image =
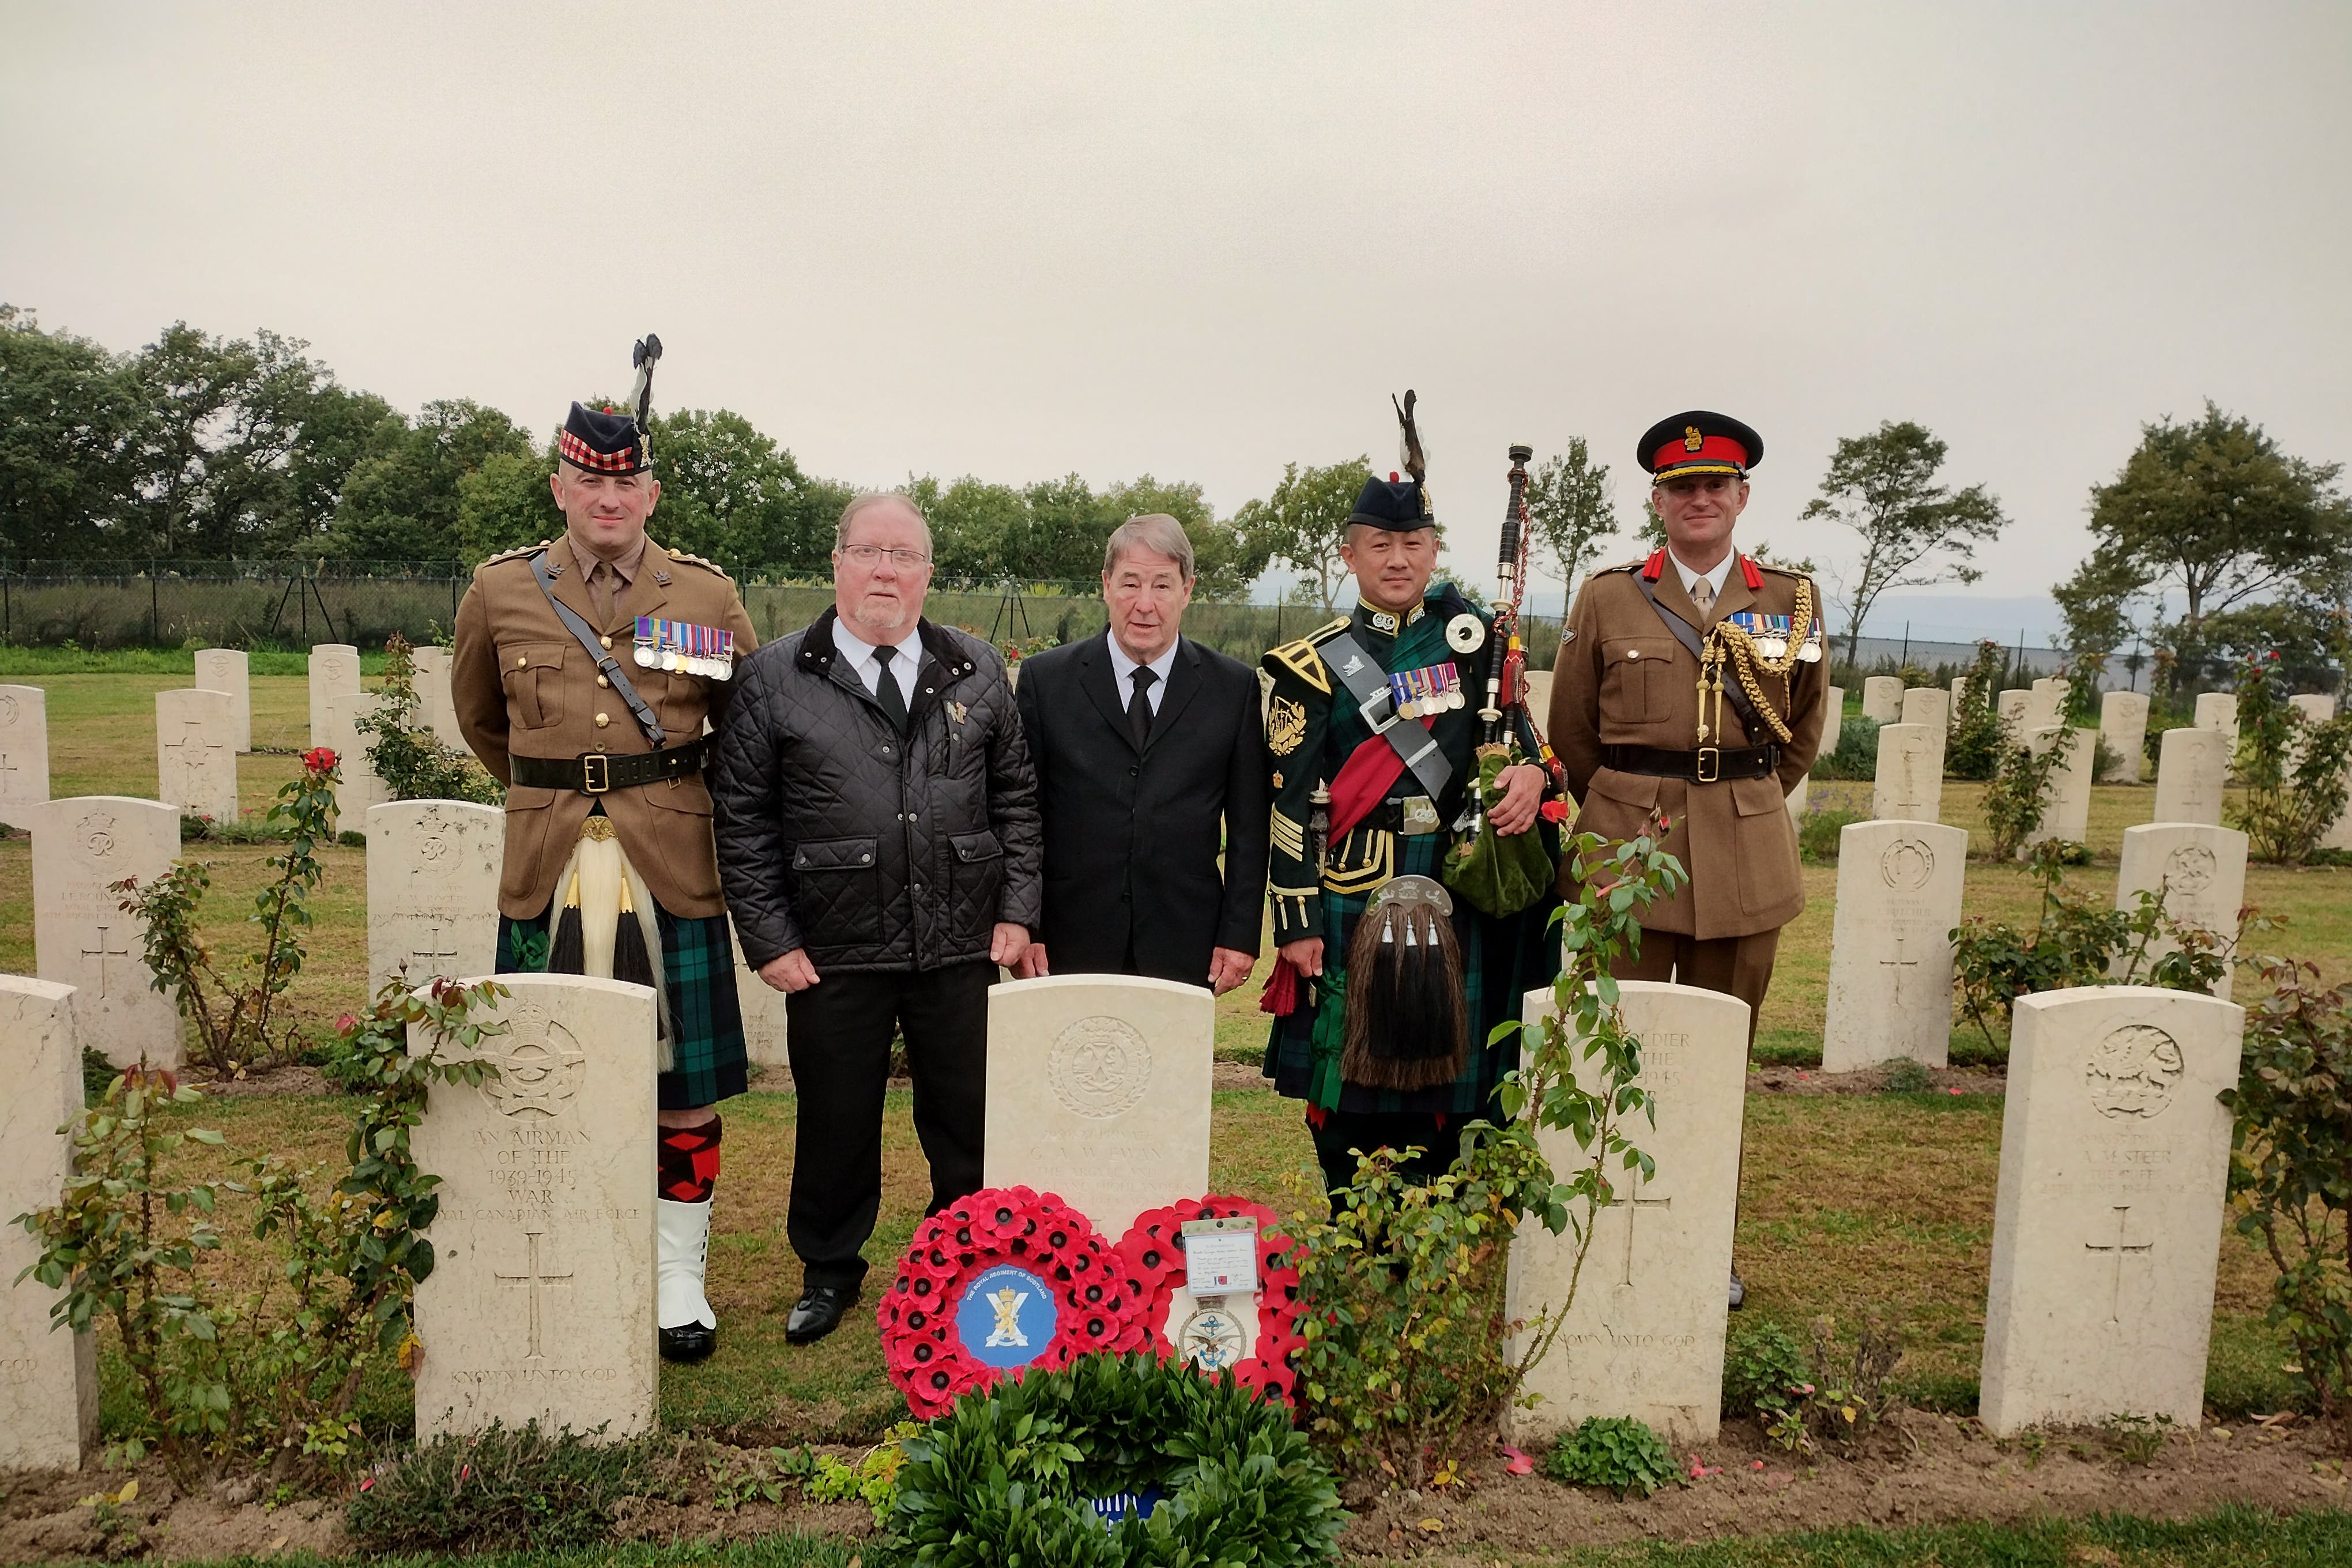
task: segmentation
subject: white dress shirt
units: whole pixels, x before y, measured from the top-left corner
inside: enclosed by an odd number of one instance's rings
[[[877,693],[881,665],[875,653],[876,645],[867,643],[847,630],[845,622],[836,618],[835,635],[837,650],[847,658],[869,695]],[[911,709],[921,651],[919,626],[909,629],[903,639],[892,645],[894,651],[890,666],[907,708]]]
[[[1124,651],[1114,634],[1107,630],[1105,635],[1113,666],[1118,696],[1122,709],[1131,702],[1134,694],[1133,673],[1138,668],[1150,668],[1157,678],[1148,688],[1147,700],[1155,719],[1161,704],[1179,645],[1175,642],[1148,666],[1140,666]]]
[[[1700,573],[1686,565],[1669,549],[1668,555],[1678,574],[1685,593],[1691,593],[1695,584],[1703,578],[1707,582],[1714,596],[1719,597],[1737,556],[1737,551],[1728,551],[1716,567],[1706,573]]]

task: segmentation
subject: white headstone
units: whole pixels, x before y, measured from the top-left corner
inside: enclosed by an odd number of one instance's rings
[[[2063,734],[2071,732],[2073,740],[2063,761],[2051,774],[2043,815],[2018,853],[2022,859],[2032,845],[2053,838],[2072,843],[2086,842],[2087,820],[2097,732],[2090,729],[2052,725],[2028,732],[2028,745],[2037,756],[2047,752]]]
[[[1123,1235],[1139,1213],[1207,1191],[1215,1000],[1206,988],[1147,978],[1086,974],[1003,983],[990,988],[983,1174],[987,1186],[1021,1184],[1058,1194],[1107,1235]]]
[[[1939,817],[1944,757],[1944,737],[1941,730],[1927,724],[1895,723],[1884,726],[1879,732],[1872,814],[1874,818],[1936,822]]]
[[[78,1468],[99,1436],[99,1387],[93,1335],[53,1331],[49,1313],[58,1293],[19,1275],[38,1261],[42,1246],[33,1235],[14,1223],[0,1225],[0,1468]],[[0,974],[0,1076],[9,1087],[0,1097],[0,1211],[11,1217],[57,1205],[72,1169],[70,1139],[62,1130],[82,1109],[82,1079],[70,985]]]
[[[1956,721],[1964,712],[1968,676],[1962,675],[1952,679],[1948,687],[1948,712]]]
[[[2069,683],[2061,678],[2042,678],[2032,682],[2026,708],[2023,727],[2027,731],[2063,723],[2070,695]]]
[[[81,1042],[102,1052],[119,1068],[136,1064],[143,1054],[151,1067],[176,1068],[181,1061],[181,1022],[173,998],[152,989],[144,957],[144,926],[120,908],[124,897],[110,885],[134,877],[142,888],[169,871],[180,853],[180,812],[169,805],[132,797],[83,796],[52,801],[36,809],[32,822],[33,904],[38,977],[77,987],[76,1026]]]
[[[1897,676],[1873,676],[1865,679],[1862,704],[1862,716],[1884,724],[1901,722],[1904,684]]]
[[[1810,775],[1801,775],[1794,787],[1786,796],[1786,806],[1793,821],[1801,823],[1807,808],[1809,794]]]
[[[30,686],[0,685],[0,822],[25,827],[31,820],[31,808],[48,800],[49,785],[45,689]]]
[[[241,649],[208,648],[195,652],[194,685],[199,689],[222,691],[230,695],[235,749],[241,753],[252,752],[251,704],[248,655]]]
[[[414,684],[420,701],[415,721],[462,755],[469,751],[457,721],[452,693],[450,649],[431,644],[413,649]]]
[[[308,661],[310,746],[333,745],[325,703],[328,696],[334,693],[357,694],[362,688],[359,651],[353,645],[331,644],[312,646]]]
[[[1628,1141],[1654,1160],[1653,1181],[1608,1163],[1615,1198],[1599,1214],[1569,1317],[1524,1391],[1543,1396],[1532,1408],[1509,1415],[1515,1438],[1539,1437],[1570,1428],[1591,1415],[1637,1416],[1675,1443],[1712,1441],[1717,1435],[1744,1106],[1748,1009],[1729,994],[1654,982],[1621,982],[1621,1006],[1627,1026],[1642,1041],[1640,1085],[1655,1097],[1655,1125],[1638,1113],[1624,1123]],[[1555,1237],[1533,1217],[1522,1221],[1511,1248],[1505,1319],[1529,1323],[1566,1300],[1577,1247],[1574,1230]],[[1586,1156],[1571,1133],[1545,1128],[1538,1141],[1559,1180]],[[1552,1010],[1549,988],[1526,994],[1523,1016],[1531,1026]]]
[[[730,926],[730,950],[748,1058],[751,1063],[762,1067],[789,1070],[786,994],[770,987],[748,964]]]
[[[2147,695],[2131,691],[2109,690],[2102,695],[2100,738],[2117,761],[2110,782],[2137,784],[2143,781],[2146,731],[2149,710]]]
[[[2022,689],[2011,689],[2000,691],[1995,700],[1997,716],[2004,738],[2012,744],[2019,743],[2025,732],[2025,719],[2033,697],[2030,690]]]
[[[370,996],[404,971],[408,984],[491,972],[497,962],[498,901],[505,830],[505,813],[497,807],[449,800],[409,800],[375,805],[367,812],[367,905]]]
[[[1948,733],[1952,710],[1952,698],[1941,688],[1909,688],[1904,691],[1900,722],[1906,724],[1918,724],[1929,727],[1941,738]]]
[[[1824,721],[1817,754],[1829,755],[1835,752],[1841,740],[1845,693],[1843,688],[1832,686],[1827,689]]]
[[[2324,723],[2334,718],[2336,710],[2336,697],[2328,694],[2296,694],[2288,699],[2289,706],[2300,713],[2303,721],[2290,731],[2284,763],[2287,777],[2292,780],[2299,769],[2305,747],[2305,725]]]
[[[1548,670],[1530,669],[1527,672],[1527,704],[1528,711],[1539,727],[1548,726],[1554,672]]]
[[[1960,828],[1920,821],[1871,821],[1842,829],[1822,1064],[1825,1071],[1848,1071],[1900,1057],[1939,1068],[1948,1065],[1953,1001],[1951,931],[1960,923],[1967,833]]]
[[[656,1194],[656,1003],[651,988],[581,976],[511,973],[496,976],[512,994],[481,1015],[511,1026],[478,1048],[500,1071],[482,1087],[436,1085],[413,1142],[419,1164],[442,1177],[439,1211],[429,1230],[437,1267],[415,1289],[415,1330],[424,1350],[415,1379],[418,1437],[479,1432],[496,1422],[584,1432],[608,1423],[607,1439],[649,1431],[656,1423],[654,1205]],[[431,1037],[418,1025],[409,1036],[412,1055],[434,1049]],[[465,1048],[444,1042],[439,1054],[459,1058]]]
[[[2232,1004],[2189,993],[2135,985],[2059,990],[2018,998],[2011,1037],[1980,1386],[1980,1416],[1989,1432],[2005,1436],[2039,1423],[2089,1425],[2118,1414],[2167,1416],[2192,1429],[2200,1421],[2232,1122],[2216,1095],[2237,1085],[2243,1012]]]
[[[2194,711],[2194,721],[2197,727],[2220,732],[2226,737],[2225,765],[2233,759],[2239,732],[2236,695],[2230,692],[2207,692],[2197,697]]]
[[[2155,821],[2220,824],[2230,748],[2229,739],[2218,731],[2202,727],[2178,727],[2163,731],[2160,737],[2155,809]]]
[[[2181,924],[2215,933],[2226,947],[2235,940],[2243,897],[2249,840],[2244,832],[2206,824],[2160,822],[2129,827],[2124,831],[2116,905],[2118,911],[2134,911],[2140,890],[2163,888],[2165,910]],[[2159,938],[2152,942],[2141,963],[2143,979],[2149,964],[2178,947],[2177,943]],[[2226,1000],[2231,995],[2231,973],[2226,968],[2214,994]]]
[[[378,693],[331,692],[324,697],[321,709],[324,730],[316,743],[334,750],[341,766],[337,792],[338,830],[366,832],[368,810],[390,798],[388,791],[369,763],[368,752],[377,737],[356,728],[357,718],[373,713],[381,699]]]
[[[234,823],[238,816],[236,753],[231,698],[226,692],[185,689],[160,691],[155,696],[159,787],[158,798],[181,809],[184,814],[207,817],[218,823]]]
[[[2352,850],[2352,763],[2347,763],[2344,781],[2347,790],[2347,805],[2322,834],[2318,841],[2318,847],[2336,850]]]

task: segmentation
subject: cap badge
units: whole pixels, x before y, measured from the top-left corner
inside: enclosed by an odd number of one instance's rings
[[[1683,442],[1685,451],[1695,453],[1699,451],[1703,444],[1702,433],[1696,425],[1685,425]]]

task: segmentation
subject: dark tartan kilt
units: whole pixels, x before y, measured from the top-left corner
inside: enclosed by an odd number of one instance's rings
[[[748,1060],[726,917],[679,918],[656,906],[667,1000],[675,1032],[672,1070],[657,1075],[658,1107],[663,1110],[696,1110],[747,1091]],[[550,909],[526,921],[500,915],[496,969],[500,973],[545,970]],[[529,956],[521,950],[527,942],[537,951]]]
[[[1464,1071],[1450,1083],[1412,1092],[1343,1083],[1337,1110],[1347,1112],[1431,1112],[1503,1120],[1492,1101],[1495,1088],[1520,1064],[1517,1033],[1489,1046],[1487,1037],[1497,1022],[1518,1018],[1525,991],[1549,984],[1559,973],[1559,936],[1549,919],[1559,900],[1549,894],[1528,910],[1502,921],[1485,916],[1457,899],[1456,930],[1462,942],[1467,982],[1468,1051]],[[1273,1020],[1264,1071],[1284,1096],[1309,1099],[1314,1065],[1312,1035],[1318,985],[1312,982],[1301,984],[1299,1005]],[[1370,896],[1324,891],[1326,969],[1342,962]],[[1394,872],[1438,878],[1450,833],[1398,837]],[[1558,840],[1548,824],[1537,826],[1557,858]]]

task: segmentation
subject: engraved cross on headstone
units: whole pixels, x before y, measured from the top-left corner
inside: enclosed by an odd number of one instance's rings
[[[520,1274],[496,1273],[495,1278],[501,1282],[527,1285],[529,1291],[527,1362],[536,1362],[545,1360],[541,1346],[542,1330],[541,1294],[542,1288],[555,1286],[568,1287],[574,1278],[573,1273],[550,1274],[542,1270],[540,1253],[541,1231],[527,1231],[527,1272]]]
[[[181,738],[164,742],[164,750],[173,756],[184,784],[202,776],[206,765],[205,752],[222,749],[223,742],[203,738],[203,720],[191,716],[183,721],[184,728]]]
[[[429,922],[429,935],[424,943],[412,942],[410,960],[412,963],[422,963],[429,974],[441,975],[448,973],[444,962],[452,966],[459,956],[453,939],[445,936],[445,917],[435,915],[418,917],[419,923]]]
[[[110,926],[101,925],[97,928],[97,945],[80,950],[81,956],[97,958],[99,962],[99,976],[98,997],[102,1000],[110,994],[108,982],[106,960],[110,957],[130,957],[127,944],[110,949],[106,943]]]
[[[6,793],[8,782],[8,775],[19,771],[5,751],[0,751],[0,795]]]
[[[1905,970],[1917,967],[1921,961],[1904,957],[1908,939],[1898,933],[1895,942],[1895,955],[1890,959],[1879,961],[1880,966],[1890,969],[1893,986],[1892,1003],[1897,1006],[1901,1005],[1901,984]]]
[[[2113,1278],[2111,1287],[2111,1323],[2120,1321],[2120,1289],[2122,1270],[2126,1255],[2135,1254],[2144,1255],[2152,1251],[2153,1242],[2128,1244],[2126,1240],[2129,1205],[2115,1205],[2114,1212],[2116,1217],[2116,1242],[2113,1244],[2085,1243],[2086,1250],[2095,1253],[2111,1253],[2114,1259]]]
[[[1895,769],[1896,800],[1893,803],[1897,808],[1916,816],[1923,804],[1921,782],[1924,760],[1927,748],[1926,742],[1916,735],[1904,741]]]
[[[1637,1196],[1613,1197],[1606,1206],[1610,1208],[1625,1207],[1628,1212],[1621,1284],[1631,1287],[1634,1236],[1640,1209],[1646,1207],[1671,1207],[1672,1198],[1644,1198]],[[1639,1193],[1638,1183],[1631,1191]]]

